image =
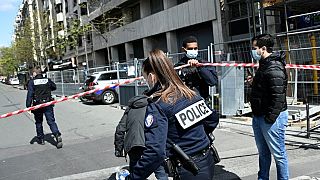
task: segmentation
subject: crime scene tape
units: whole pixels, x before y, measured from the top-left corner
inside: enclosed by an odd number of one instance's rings
[[[0,116],[0,120],[2,118],[6,118],[15,115],[25,112],[34,110],[42,108],[48,106],[65,101],[71,99],[72,99],[89,94],[106,89],[110,88],[114,88],[124,84],[128,84],[134,82],[134,81],[142,79],[144,77],[136,77],[138,78],[133,78],[125,81],[122,83],[118,83],[111,86],[112,85],[108,85],[102,88],[98,88],[88,91],[80,93],[66,97],[62,97],[62,98],[45,103],[34,106],[27,108],[4,114]]]
[[[102,88],[99,88],[84,92],[73,95],[66,97],[60,98],[60,99],[41,104],[27,108],[8,113],[4,114],[0,116],[0,119],[5,118],[25,112],[31,111],[58,103],[86,95],[99,91],[110,88],[115,88],[121,85],[128,84],[133,82],[137,80],[143,79],[142,75],[141,77],[133,78],[125,81],[121,83],[118,83],[114,85],[108,85]],[[200,63],[196,65],[199,66],[209,66],[230,67],[258,67],[259,65],[260,64],[248,63]],[[319,70],[320,70],[320,66],[318,65],[304,65],[288,64],[287,63],[286,68],[297,69]],[[177,70],[190,66],[189,64],[186,64],[173,68]]]
[[[196,65],[199,66],[210,66],[227,67],[259,67],[259,64],[251,63],[200,63]],[[320,65],[301,65],[291,64],[287,64],[286,67],[288,69],[298,69],[315,70],[320,70]],[[190,66],[189,64],[184,64],[186,65],[182,65],[174,68],[177,69],[175,70],[180,69]]]

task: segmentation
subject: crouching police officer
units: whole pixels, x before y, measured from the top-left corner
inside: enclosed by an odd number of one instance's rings
[[[143,151],[135,163],[130,163],[130,173],[125,179],[145,179],[161,165],[167,156],[174,162],[177,175],[174,179],[189,180],[212,180],[214,169],[214,162],[212,153],[209,149],[210,141],[208,136],[216,127],[219,120],[216,112],[207,106],[203,98],[187,87],[181,80],[175,71],[171,62],[161,50],[155,50],[150,52],[150,56],[143,62],[142,68],[144,77],[151,88],[147,94],[154,98],[147,106],[144,122],[144,131],[145,145]],[[188,161],[192,161],[192,168],[183,165],[191,163],[184,162],[186,156]],[[182,151],[185,154],[183,155],[176,150]]]
[[[40,66],[36,66],[33,70],[33,76],[34,78],[29,81],[28,86],[28,90],[26,102],[26,106],[29,107],[52,101],[51,91],[57,90],[56,89],[56,84],[49,79],[44,77],[43,77]],[[46,107],[34,110],[31,112],[34,114],[38,144],[44,145],[44,135],[42,121],[43,123],[43,115],[45,115],[48,124],[51,130],[53,135],[55,136],[57,149],[62,147],[62,141],[61,134],[55,121],[53,106],[54,105],[51,105]]]

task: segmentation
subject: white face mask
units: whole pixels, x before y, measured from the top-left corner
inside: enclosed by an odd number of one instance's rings
[[[198,50],[186,50],[187,52],[186,51],[186,56],[189,58],[196,58],[198,55]]]

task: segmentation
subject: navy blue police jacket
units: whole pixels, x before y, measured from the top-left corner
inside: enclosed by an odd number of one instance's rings
[[[198,91],[200,95],[204,98],[207,98],[209,95],[209,86],[214,86],[218,85],[218,77],[214,66],[201,66],[199,67],[189,67],[176,70],[181,80],[190,88]],[[183,58],[179,60],[179,62],[174,66],[176,67],[187,64],[188,62],[191,58],[184,56]],[[208,63],[208,62],[197,58],[200,64],[201,63]]]
[[[192,99],[190,100],[183,97],[179,99],[173,104],[166,103],[159,99],[152,103],[148,104],[145,117],[145,149],[140,159],[131,170],[131,174],[125,179],[146,179],[162,164],[165,158],[173,155],[170,146],[166,141],[169,138],[178,145],[179,145],[184,152],[189,155],[193,155],[208,147],[210,143],[207,134],[212,132],[216,127],[219,121],[217,113],[213,110],[209,109],[209,107],[205,105],[204,99],[197,95]]]
[[[28,90],[26,102],[26,107],[30,107],[33,105],[35,105],[51,101],[51,91],[57,90],[56,89],[56,84],[49,79],[44,77],[40,74],[39,74],[35,76],[35,78],[30,80],[28,84]]]

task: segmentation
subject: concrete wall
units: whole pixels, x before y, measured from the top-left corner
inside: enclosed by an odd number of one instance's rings
[[[186,2],[152,15],[148,16],[144,18],[121,27],[109,32],[109,46],[112,46],[131,41],[144,38],[150,36],[171,31],[196,24],[204,22],[211,21],[216,19],[216,8],[214,0],[191,0],[193,1]],[[106,47],[106,44],[103,39],[100,35],[94,35],[93,40],[94,46],[94,50],[102,49]],[[146,8],[146,6],[141,6],[141,8]],[[141,12],[145,12],[145,10],[141,9]]]

